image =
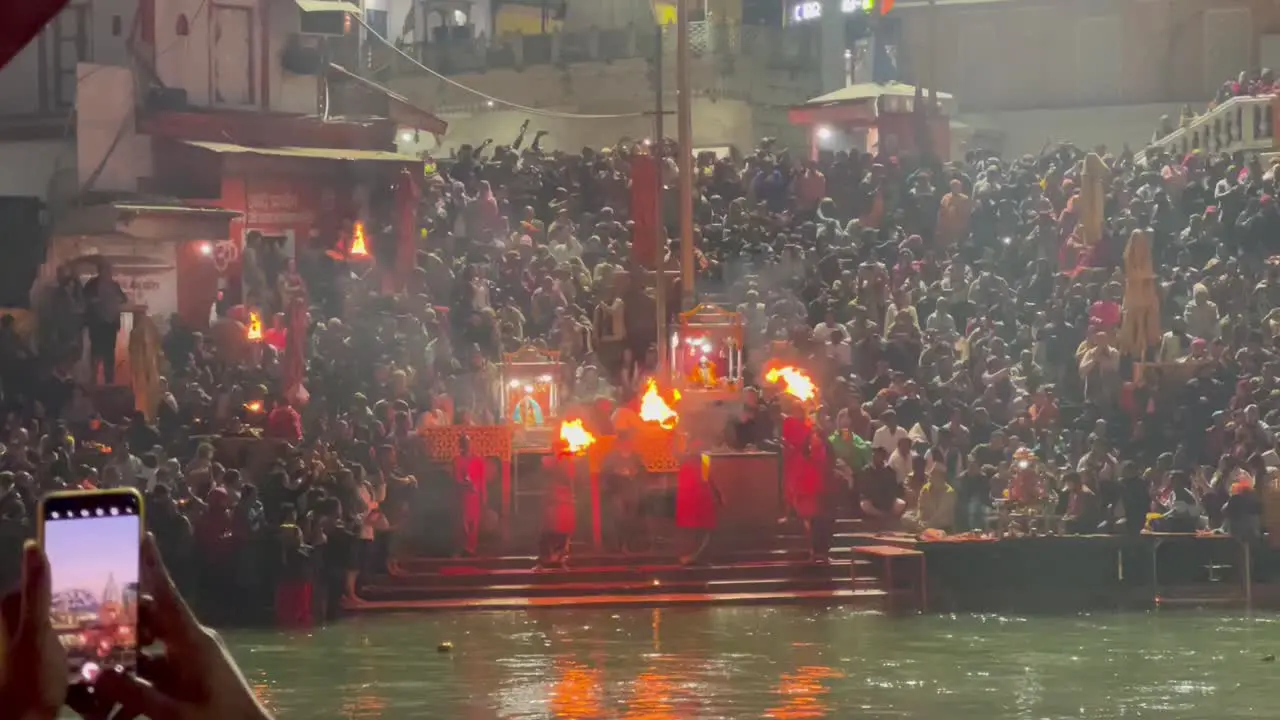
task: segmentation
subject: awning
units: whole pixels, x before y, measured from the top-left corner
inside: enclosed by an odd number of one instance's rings
[[[118,236],[136,240],[202,240],[227,236],[230,222],[243,214],[237,211],[220,208],[123,200],[79,207],[63,215],[53,229],[54,236],[71,236],[76,235],[106,237]]]
[[[419,107],[403,96],[378,83],[358,75],[337,64],[330,63],[329,68],[331,75],[357,83],[369,91],[386,97],[390,104],[390,119],[398,125],[428,132],[436,136],[444,135],[448,127],[447,123],[429,111]]]
[[[220,154],[250,154],[263,156],[347,161],[379,161],[413,163],[421,162],[419,158],[391,151],[306,147],[252,147],[226,143],[186,140],[184,144]]]
[[[360,9],[358,5],[344,0],[295,0],[296,4],[305,12],[342,12],[349,13],[360,16]]]

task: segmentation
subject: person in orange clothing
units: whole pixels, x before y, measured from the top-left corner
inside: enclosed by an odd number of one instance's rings
[[[793,177],[793,192],[796,198],[797,209],[802,213],[811,214],[816,212],[820,203],[826,198],[826,177],[817,167],[816,163],[811,160],[806,160],[803,164],[803,170]]]
[[[475,556],[477,552],[486,494],[486,471],[484,458],[472,453],[470,436],[462,434],[459,438],[459,452],[454,461],[454,478],[460,501],[461,519],[461,553],[466,556]]]
[[[949,248],[964,240],[968,233],[973,201],[963,191],[963,185],[960,180],[953,179],[950,183],[950,192],[943,196],[940,202],[937,224],[937,240],[936,245],[940,248]]]
[[[784,493],[790,510],[803,524],[815,560],[821,555],[814,522],[820,511],[826,486],[825,476],[828,469],[827,450],[825,440],[799,404],[793,403],[792,412],[783,418],[782,431],[784,478]]]

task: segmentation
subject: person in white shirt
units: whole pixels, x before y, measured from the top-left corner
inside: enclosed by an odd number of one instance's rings
[[[911,449],[911,440],[907,438],[901,438],[898,443],[888,462],[888,466],[894,471],[898,483],[905,487],[908,478],[912,471],[914,454]]]
[[[873,448],[881,448],[892,457],[898,446],[898,440],[909,438],[908,431],[897,424],[896,412],[890,409],[883,412],[880,417],[881,425],[874,433],[872,443]]]
[[[831,336],[835,331],[841,328],[841,326],[836,319],[835,313],[829,310],[824,317],[824,321],[814,326],[812,333],[812,337],[817,343],[824,344],[828,343]]]
[[[130,453],[127,445],[123,442],[118,442],[113,445],[111,455],[105,467],[114,467],[123,486],[136,487],[143,476],[145,469],[141,460],[136,456]]]

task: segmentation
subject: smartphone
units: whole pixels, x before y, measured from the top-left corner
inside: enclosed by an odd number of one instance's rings
[[[142,496],[134,489],[52,492],[41,501],[39,512],[39,538],[49,562],[51,577],[51,622],[57,637],[67,653],[69,682],[92,685],[103,670],[112,669],[130,673],[136,669],[137,635],[137,605],[139,593],[140,551],[144,528]]]

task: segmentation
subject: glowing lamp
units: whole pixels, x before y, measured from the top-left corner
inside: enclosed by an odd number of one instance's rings
[[[256,342],[263,340],[263,330],[261,318],[259,313],[255,311],[250,311],[250,316],[246,336],[248,340]]]
[[[586,430],[581,418],[569,421],[563,421],[560,428],[559,437],[566,444],[568,451],[573,454],[580,454],[596,442],[595,436]]]
[[[348,256],[352,258],[367,258],[370,254],[366,243],[364,222],[356,222],[353,226],[351,246],[348,251]]]
[[[679,414],[662,397],[658,391],[657,384],[654,379],[648,379],[646,391],[642,397],[639,414],[640,418],[645,421],[655,423],[665,429],[673,429],[679,421]],[[673,392],[672,397],[674,403],[681,398],[678,392]]]
[[[766,381],[776,384],[781,383],[784,392],[802,401],[810,401],[816,397],[816,386],[809,376],[795,367],[787,366],[773,369],[766,373]]]

